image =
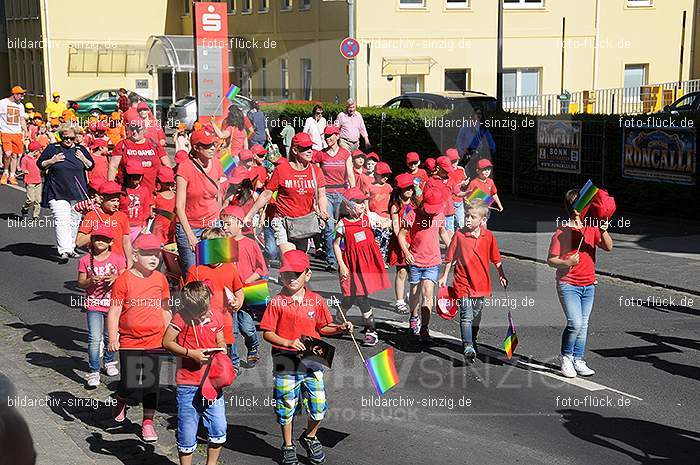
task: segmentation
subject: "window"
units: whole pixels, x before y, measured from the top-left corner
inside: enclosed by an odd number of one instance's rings
[[[504,70],[503,77],[503,97],[517,97],[538,95],[540,92],[540,69],[536,68],[523,68],[517,69]]]
[[[400,75],[400,90],[402,95],[408,92],[421,92],[423,76],[415,75]]]
[[[268,12],[269,10],[269,0],[258,0],[258,12]]]
[[[301,63],[302,75],[301,73],[302,81],[302,96],[304,100],[312,100],[312,79],[311,60],[309,59],[302,58]]]
[[[252,9],[251,2],[253,0],[242,0],[243,3],[242,8],[242,13],[251,13]]]
[[[292,0],[282,0],[281,3],[281,10],[284,11],[288,11],[292,9]]]
[[[235,13],[235,0],[227,0],[227,11],[230,15],[231,14]]]
[[[284,99],[289,97],[289,82],[288,65],[288,61],[285,57],[280,60],[280,83],[281,95]]]
[[[183,16],[188,16],[190,13],[190,6],[191,0],[182,0],[182,6],[183,4],[182,12]]]
[[[311,8],[311,0],[301,0],[299,8],[301,10],[310,10]]]
[[[267,97],[267,62],[266,58],[261,58],[260,71],[260,75],[261,97]]]
[[[465,9],[469,8],[469,0],[446,0],[445,8],[449,9]]]
[[[671,106],[671,111],[692,111],[695,106],[694,104],[697,97],[697,94],[691,94],[680,98],[675,104]]]
[[[653,6],[653,0],[627,0],[627,6],[630,7],[646,7]]]
[[[461,91],[463,92],[469,89],[469,70],[465,69],[445,69],[444,91]]]
[[[516,9],[539,8],[544,8],[544,0],[504,0],[504,8]]]
[[[425,0],[399,0],[399,7],[403,9],[418,8],[425,8]]]
[[[632,64],[630,65],[625,65],[624,76],[624,88],[634,88],[642,86],[647,84],[647,74],[648,64]]]

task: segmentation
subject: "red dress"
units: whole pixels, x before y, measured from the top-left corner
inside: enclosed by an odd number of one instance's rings
[[[400,246],[397,236],[393,232],[389,244],[389,251],[388,255],[389,265],[403,267],[408,265],[405,260],[405,257],[403,251]],[[401,208],[398,213],[399,217],[399,223],[401,228],[410,230],[411,227],[415,218],[415,208],[412,203],[408,203]],[[408,243],[410,244],[410,236],[407,236]]]
[[[390,287],[382,256],[374,237],[368,216],[364,214],[359,220],[355,221],[342,220],[344,228],[344,242],[343,259],[349,270],[348,278],[339,282],[343,296],[365,296],[380,290],[386,289]]]

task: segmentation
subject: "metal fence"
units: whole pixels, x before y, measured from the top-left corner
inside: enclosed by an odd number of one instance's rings
[[[506,111],[534,115],[557,115],[569,113],[626,114],[635,114],[648,113],[671,103],[681,96],[691,92],[700,91],[700,79],[694,80],[645,85],[646,86],[608,89],[593,91],[580,91],[571,93],[569,102],[565,105],[560,99],[559,94],[547,94],[513,97],[504,97],[503,106]]]

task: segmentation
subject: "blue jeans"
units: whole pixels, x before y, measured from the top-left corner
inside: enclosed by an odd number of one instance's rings
[[[103,346],[104,360],[105,364],[115,361],[115,353],[107,350],[108,333],[107,329],[106,320],[107,314],[99,311],[87,311],[88,341],[88,364],[90,372],[99,372],[101,367],[100,352],[100,347]]]
[[[463,346],[475,346],[481,320],[481,316],[484,304],[484,297],[465,297],[456,301],[459,309],[461,334]]]
[[[417,284],[423,280],[429,280],[435,283],[438,281],[440,265],[437,265],[429,267],[419,267],[415,265],[409,265],[409,284]]]
[[[455,210],[455,223],[456,229],[460,229],[464,227],[465,221],[465,213],[464,200],[459,202],[453,202]]]
[[[455,230],[455,215],[448,215],[450,216],[445,216],[445,228],[447,231],[454,232]]]
[[[256,351],[259,346],[259,340],[254,321],[251,316],[247,311],[240,309],[233,318],[234,343],[232,344],[230,357],[233,364],[236,368],[240,366],[240,358],[238,354],[238,346],[239,334],[242,333],[248,351]]]
[[[576,286],[562,282],[556,284],[558,297],[567,319],[567,325],[562,335],[561,354],[567,356],[571,356],[576,360],[583,359],[587,337],[588,323],[594,302],[595,292],[595,285],[583,286]]]
[[[225,401],[222,393],[213,401],[206,400],[199,393],[199,386],[185,385],[177,385],[178,420],[176,438],[177,447],[180,452],[186,454],[192,453],[196,450],[198,426],[201,418],[208,433],[208,441],[212,444],[222,444],[226,442],[227,424],[225,413]]]
[[[275,260],[279,259],[279,250],[276,241],[274,231],[271,226],[265,225],[263,229],[264,230],[265,248],[265,254],[268,260]]]
[[[178,223],[176,227],[175,235],[183,279],[187,275],[187,271],[196,264],[196,258],[195,253],[191,250],[187,236],[182,225]],[[191,228],[194,234],[198,238],[200,238],[202,231],[206,228]]]
[[[329,217],[324,230],[324,238],[326,250],[327,263],[332,264],[336,264],[337,260],[335,256],[333,247],[334,235],[334,230],[339,214],[339,209],[342,202],[342,197],[340,193],[334,192],[326,192],[327,202],[327,212]]]

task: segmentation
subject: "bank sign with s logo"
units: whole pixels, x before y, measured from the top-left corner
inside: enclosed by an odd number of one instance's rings
[[[201,18],[202,30],[209,32],[217,32],[221,31],[222,23],[222,18],[220,14],[216,12],[216,8],[212,5],[207,6],[207,12],[203,14]]]
[[[229,87],[229,74],[228,52],[229,46],[227,14],[227,2],[195,2],[194,6],[196,55],[197,59],[197,112],[199,117],[208,122],[209,117],[222,115],[225,107],[222,103],[226,91]]]

